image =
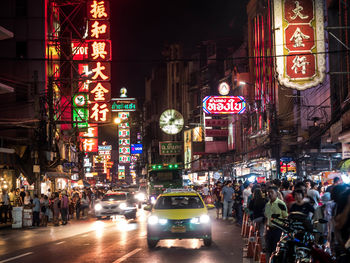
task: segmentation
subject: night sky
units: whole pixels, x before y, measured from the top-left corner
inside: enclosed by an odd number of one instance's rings
[[[192,50],[201,40],[207,40],[230,37],[236,37],[237,41],[241,42],[242,36],[242,29],[246,22],[246,0],[239,1],[235,0],[158,0],[144,1],[146,0],[111,0],[111,36],[113,45],[112,50],[113,54],[112,73],[113,97],[119,96],[119,89],[124,86],[129,90],[128,97],[143,97],[144,93],[144,79],[150,71],[153,65],[160,60],[162,47],[167,43],[179,42],[184,44],[186,50]]]

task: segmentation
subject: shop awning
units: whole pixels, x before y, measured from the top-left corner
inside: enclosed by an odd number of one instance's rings
[[[50,179],[61,178],[70,179],[70,175],[69,173],[61,172],[46,172],[46,176],[50,178]]]

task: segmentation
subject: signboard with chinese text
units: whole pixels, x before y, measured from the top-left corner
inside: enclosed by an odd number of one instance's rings
[[[110,18],[110,5],[108,0],[107,1],[105,0],[104,1],[100,0],[97,0],[93,1],[88,1],[87,4],[87,15],[88,19],[93,20],[105,20]]]
[[[73,127],[84,128],[88,127],[88,112],[87,108],[73,108]]]
[[[119,137],[119,146],[129,146],[130,144],[130,139],[128,138],[124,138],[120,139]]]
[[[131,157],[130,155],[119,155],[119,163],[130,163]]]
[[[93,102],[109,102],[111,98],[111,84],[108,82],[91,82],[89,85],[89,100]]]
[[[130,147],[125,146],[123,147],[119,147],[119,154],[125,155],[130,154]]]
[[[90,60],[95,61],[107,61],[111,60],[112,55],[111,50],[111,41],[109,40],[93,40],[95,41],[90,40],[92,41],[87,41],[88,45],[88,48],[90,51],[88,55]]]
[[[110,111],[107,103],[97,103],[91,102],[93,103],[89,104],[89,122],[93,123],[97,123],[108,122],[111,120],[111,113]]]
[[[203,100],[203,110],[208,114],[239,114],[244,113],[244,112],[246,108],[246,104],[244,98],[240,96],[206,96]]]
[[[182,142],[168,141],[166,142],[159,142],[159,154],[162,155],[181,155],[183,147]]]
[[[85,137],[92,138],[97,138],[98,136],[98,129],[97,125],[89,124],[89,125],[86,132],[79,132],[79,137],[84,138],[84,137],[87,138]]]
[[[96,138],[81,138],[82,151],[83,150],[85,152],[98,152],[98,139]]]
[[[279,29],[275,31],[276,68],[278,75],[278,81],[284,86],[300,90],[304,90],[308,88],[313,87],[323,82],[325,76],[326,64],[325,57],[324,20],[324,1],[320,0],[274,0],[274,28]]]
[[[134,98],[116,98],[118,99],[113,98],[111,101],[112,106],[111,107],[112,112],[119,112],[132,111],[136,111],[136,99]]]

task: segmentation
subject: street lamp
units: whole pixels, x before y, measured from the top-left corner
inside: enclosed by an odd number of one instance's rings
[[[114,119],[114,123],[118,125],[122,122],[121,118],[117,117],[115,118]]]

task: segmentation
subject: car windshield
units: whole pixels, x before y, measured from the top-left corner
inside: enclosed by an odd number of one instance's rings
[[[197,196],[163,196],[159,197],[155,205],[155,209],[187,209],[202,208],[204,207],[203,203],[199,197]]]
[[[126,198],[127,198],[125,193],[120,193],[122,194],[108,194],[104,196],[103,195],[102,201],[117,201],[126,200]]]

